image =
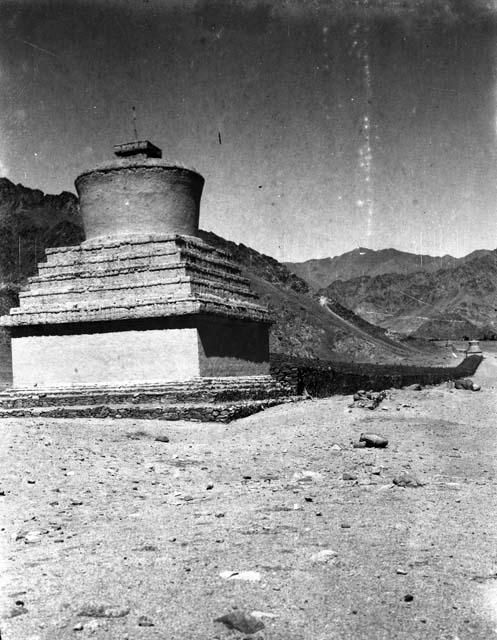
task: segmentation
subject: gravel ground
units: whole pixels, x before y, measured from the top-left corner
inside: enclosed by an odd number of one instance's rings
[[[253,638],[257,640],[406,639],[489,639],[497,634],[496,445],[497,358],[490,352],[474,379],[482,384],[482,392],[456,391],[445,385],[420,390],[393,390],[376,411],[349,407],[350,395],[280,406],[229,425],[127,420],[2,420],[0,493],[2,561],[0,627],[3,640],[53,640],[79,638],[146,640]],[[252,634],[231,629],[214,619],[233,611],[250,613],[261,628]],[[383,434],[390,440],[387,449],[354,449],[351,444],[365,431]],[[395,486],[391,480],[403,472],[411,473],[424,485],[416,488]],[[167,435],[169,442],[154,440],[159,435]]]

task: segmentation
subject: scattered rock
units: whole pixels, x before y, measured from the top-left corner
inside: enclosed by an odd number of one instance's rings
[[[410,594],[406,594],[403,599],[404,599],[405,602],[412,602],[414,600],[414,596]]]
[[[158,442],[168,443],[170,441],[168,437],[165,435],[157,435],[154,440]]]
[[[329,549],[325,549],[312,555],[311,558],[311,562],[324,564],[336,559],[338,554],[334,551]]]
[[[85,628],[84,627],[82,623],[78,623],[73,626],[73,631],[81,631]]]
[[[141,627],[150,627],[154,626],[154,622],[147,616],[145,615],[140,615],[137,621],[137,625]]]
[[[219,622],[225,624],[230,629],[235,629],[243,633],[252,634],[257,632],[265,627],[264,623],[256,617],[250,614],[243,612],[232,612],[215,619],[215,622]]]
[[[412,474],[405,472],[393,478],[393,482],[396,486],[408,488],[414,488],[424,486],[422,482]]]
[[[403,569],[400,569],[400,568],[396,570],[396,573],[399,575],[407,575],[407,571]]]
[[[377,392],[371,391],[364,391],[362,390],[355,393],[353,397],[354,401],[353,407],[366,408],[372,410],[376,409],[380,404],[386,397],[386,392],[384,391]]]
[[[212,483],[208,483],[206,486],[206,490],[212,490],[214,488],[214,484]]]
[[[463,379],[461,380],[456,380],[454,384],[455,389],[459,389],[475,391],[479,391],[481,388],[481,386],[475,383],[470,379]]]
[[[364,442],[366,447],[385,448],[388,444],[388,439],[385,437],[377,434],[371,433],[362,433],[359,438],[359,442]]]
[[[423,388],[421,384],[417,383],[416,383],[414,384],[413,384],[403,387],[406,390],[410,390],[419,391]]]
[[[130,609],[126,607],[117,606],[105,604],[89,603],[85,603],[78,611],[76,615],[80,616],[102,618],[118,618],[123,617],[129,614]]]
[[[382,468],[373,466],[370,470],[370,473],[374,475],[381,475],[381,469]]]

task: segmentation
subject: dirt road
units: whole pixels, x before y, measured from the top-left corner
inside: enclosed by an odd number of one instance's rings
[[[253,638],[272,640],[486,639],[496,637],[497,622],[496,455],[497,359],[490,353],[476,376],[484,388],[478,393],[451,390],[446,384],[420,391],[394,390],[377,410],[349,409],[350,396],[281,406],[230,425],[98,420],[2,420],[0,499],[2,522],[1,634],[3,640],[55,640],[73,638],[152,640]],[[252,635],[229,629],[214,619],[232,611],[252,612],[266,626]],[[391,442],[386,450],[354,449],[351,444],[365,430],[385,434]],[[425,486],[400,489],[391,480],[403,471],[413,473]],[[155,441],[158,434],[168,435],[170,442]]]

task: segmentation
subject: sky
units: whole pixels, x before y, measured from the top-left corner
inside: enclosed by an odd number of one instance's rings
[[[0,176],[49,193],[75,191],[74,180],[81,171],[112,158],[112,145],[134,139],[132,110],[135,106],[138,136],[162,147],[164,157],[196,168],[206,179],[201,208],[201,227],[287,262],[332,256],[360,247],[397,249],[429,254],[462,256],[478,248],[497,249],[497,0],[0,0]]]

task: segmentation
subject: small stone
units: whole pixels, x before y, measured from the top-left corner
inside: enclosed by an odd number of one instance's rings
[[[215,515],[216,518],[221,518],[225,517],[225,513],[223,512],[217,512]]]
[[[97,620],[90,620],[90,621],[84,624],[84,630],[92,634],[96,632],[98,628],[102,627],[102,622]]]
[[[348,523],[342,523],[340,528],[347,529],[351,528],[351,525]]]
[[[154,623],[148,616],[144,615],[139,616],[139,617],[137,621],[137,625],[143,627],[149,627],[154,626]]]
[[[133,550],[140,551],[157,551],[158,549],[158,547],[152,544],[149,544],[147,543]]]
[[[380,475],[381,473],[381,469],[378,467],[373,467],[370,469],[370,473],[374,475]]]
[[[311,562],[324,564],[336,559],[338,554],[334,551],[329,549],[325,549],[312,555],[311,558]]]
[[[407,488],[415,488],[424,486],[425,484],[420,481],[413,475],[409,473],[403,473],[393,478],[393,483],[397,486]]]
[[[353,444],[353,448],[366,448],[366,443],[361,441],[362,442],[354,442]]]
[[[28,611],[25,607],[21,606],[15,606],[17,607],[12,607],[9,612],[8,617],[11,618],[17,617],[28,613]]]
[[[476,392],[481,390],[481,386],[479,384],[473,383],[471,387],[471,390]]]
[[[414,596],[410,594],[406,594],[403,599],[404,599],[405,602],[412,602],[414,600]]]
[[[396,570],[396,573],[399,575],[407,575],[407,571],[403,569],[400,569],[400,568]]]
[[[168,437],[165,435],[159,435],[155,437],[155,441],[160,442],[167,443],[170,441]]]
[[[320,482],[324,476],[318,472],[310,471],[306,471],[296,472],[293,474],[292,479],[293,482],[304,483]]]
[[[454,385],[455,389],[461,390],[472,390],[473,384],[474,384],[472,380],[470,379],[461,379],[463,380],[459,380],[455,381]]]
[[[84,627],[82,623],[78,623],[73,626],[73,631],[82,631]]]
[[[36,481],[31,479],[28,479],[27,482],[29,484],[35,484]]]
[[[404,387],[404,389],[409,390],[413,390],[418,391],[422,390],[422,385],[418,383],[414,383],[416,384],[407,385],[409,386]]]
[[[16,532],[11,536],[14,541],[18,541],[24,539],[26,535],[28,532],[25,530],[20,530]]]
[[[261,581],[261,574],[256,571],[247,570],[238,572],[236,571],[223,571],[219,574],[221,578],[229,580],[239,580],[252,582]]]
[[[229,613],[215,619],[215,622],[219,622],[222,623],[230,629],[235,629],[243,633],[252,634],[257,632],[265,627],[264,622],[248,613],[235,611],[230,613]]]
[[[115,606],[111,605],[91,603],[87,603],[79,609],[76,615],[80,616],[102,618],[118,618],[123,617],[129,614],[130,609],[126,607]]]
[[[346,481],[352,481],[357,479],[357,475],[354,474],[349,472],[344,472],[342,476],[342,479]]]
[[[43,532],[38,530],[34,531],[31,531],[26,533],[24,537],[25,542],[28,544],[35,544],[41,541],[41,536]]]
[[[251,612],[251,615],[259,619],[265,617],[274,619],[278,617],[277,615],[269,612],[259,611],[260,610],[255,610]]]
[[[388,445],[388,439],[383,436],[377,434],[371,433],[362,433],[359,439],[360,442],[365,442],[366,447],[370,447],[383,448]]]
[[[212,490],[214,488],[214,484],[212,483],[208,483],[206,486],[206,490]]]

